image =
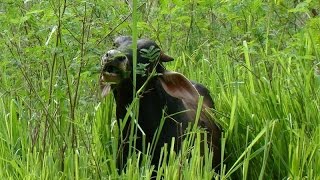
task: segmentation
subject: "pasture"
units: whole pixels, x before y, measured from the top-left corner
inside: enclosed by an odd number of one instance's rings
[[[161,1],[135,0],[131,2],[111,0],[107,1],[97,1],[27,0],[23,1],[3,0],[0,4],[0,167],[0,177],[7,179],[150,179],[153,171],[157,171],[157,179],[320,179],[320,19],[319,15],[320,3],[315,1],[269,1],[253,0],[247,1],[237,0],[231,1],[199,0],[187,1],[165,0]],[[129,35],[134,38],[145,37],[156,41],[164,52],[175,59],[165,64],[167,69],[184,74],[187,78],[203,84],[209,89],[216,107],[211,113],[223,130],[221,142],[221,154],[213,154],[205,150],[205,156],[200,156],[199,128],[190,128],[189,135],[184,142],[180,152],[174,152],[172,147],[164,147],[161,151],[161,158],[168,160],[157,166],[152,165],[148,153],[151,147],[146,145],[146,152],[133,153],[123,170],[118,171],[116,167],[116,158],[119,144],[117,142],[121,129],[116,122],[114,98],[111,93],[102,99],[99,85],[100,63],[101,58],[106,51],[112,48],[113,38],[119,35]],[[214,160],[215,156],[219,156],[224,161],[218,172],[214,172],[210,163],[202,163]],[[136,113],[134,107],[128,107],[132,118]]]

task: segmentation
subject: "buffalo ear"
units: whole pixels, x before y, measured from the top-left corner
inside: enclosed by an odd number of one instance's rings
[[[164,89],[170,96],[181,99],[187,102],[193,102],[193,103],[197,102],[199,98],[199,94],[195,87],[192,84],[185,76],[179,73],[171,71],[165,71],[159,78],[162,86]]]
[[[159,59],[160,57],[160,62],[169,62],[174,60],[174,58],[170,57],[172,56],[167,55],[161,51],[160,54]]]

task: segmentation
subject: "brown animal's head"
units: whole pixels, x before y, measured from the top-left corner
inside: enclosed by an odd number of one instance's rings
[[[164,53],[154,41],[147,39],[139,39],[137,42],[137,84],[143,84],[151,72],[155,71],[157,77],[160,81],[163,88],[169,95],[183,100],[197,102],[199,94],[198,92],[189,80],[179,73],[171,71],[166,71],[162,63],[175,60]],[[132,79],[133,60],[132,41],[131,37],[127,36],[120,36],[115,39],[114,43],[115,49],[110,50],[105,54],[103,56],[101,60],[102,70],[100,78],[100,84],[103,96],[107,95],[113,87],[125,80]]]

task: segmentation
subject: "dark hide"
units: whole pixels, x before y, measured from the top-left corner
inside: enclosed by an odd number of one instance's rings
[[[153,47],[160,49],[156,43],[150,40],[144,39],[140,39],[137,43],[137,59],[138,63],[147,64],[145,75],[137,74],[137,91],[145,83],[152,70],[156,70],[157,74],[150,78],[140,96],[138,123],[146,135],[146,139],[147,143],[151,143],[157,129],[163,116],[167,117],[163,126],[151,163],[158,166],[161,148],[167,142],[170,148],[171,139],[175,136],[176,144],[175,149],[179,150],[183,134],[189,123],[194,123],[199,95],[204,97],[202,109],[198,125],[207,131],[209,144],[214,151],[214,167],[218,167],[220,163],[220,137],[221,131],[206,111],[214,108],[214,103],[207,88],[198,83],[189,81],[181,74],[174,72],[165,70],[163,63],[174,59],[160,51],[156,60],[150,61],[150,59],[144,57],[141,50]],[[107,95],[112,89],[116,103],[116,112],[117,120],[120,121],[124,118],[127,112],[127,107],[132,103],[133,99],[132,68],[132,50],[131,46],[132,42],[131,38],[126,36],[117,37],[114,43],[115,49],[108,51],[102,58],[101,64],[103,68],[100,79],[100,83],[103,96]],[[126,162],[129,148],[127,142],[121,142],[121,149],[119,161]],[[142,151],[142,134],[138,129],[136,150]],[[124,137],[129,134],[129,130],[130,118],[123,132]],[[118,167],[123,168],[122,162]]]

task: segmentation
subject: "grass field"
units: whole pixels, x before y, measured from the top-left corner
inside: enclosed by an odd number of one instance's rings
[[[1,0],[0,5],[0,168],[0,176],[4,179],[149,179],[153,170],[158,170],[158,179],[217,179],[320,179],[320,19],[319,15],[320,3],[316,1],[286,1],[236,0],[232,1],[198,0],[187,1],[167,0],[158,1],[136,0],[130,5],[126,1],[78,0],[71,1],[55,0],[27,0],[23,1]],[[223,129],[222,150],[223,166],[218,174],[213,172],[209,164],[201,165],[204,160],[210,160],[215,157],[210,152],[200,159],[198,144],[190,145],[187,141],[181,153],[174,153],[169,146],[163,152],[163,156],[169,157],[168,162],[157,167],[151,166],[148,157],[142,153],[133,155],[123,171],[117,172],[115,159],[118,148],[117,139],[119,130],[115,121],[115,106],[112,94],[103,99],[100,96],[98,81],[100,68],[100,58],[106,50],[112,47],[112,39],[118,35],[130,35],[154,39],[164,50],[176,59],[168,64],[166,68],[182,73],[188,78],[205,84],[210,90],[216,106],[215,117]],[[192,159],[184,155],[186,151],[191,151]]]

